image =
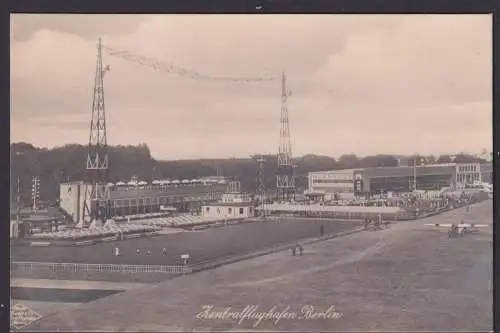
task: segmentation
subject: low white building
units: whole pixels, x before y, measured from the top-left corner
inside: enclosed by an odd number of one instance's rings
[[[202,207],[202,216],[205,218],[217,218],[226,219],[245,218],[254,217],[254,210],[253,203],[224,203],[220,202],[218,203],[211,204]]]
[[[254,205],[249,194],[240,192],[240,187],[238,182],[229,182],[227,192],[222,195],[222,199],[218,202],[202,206],[201,215],[205,218],[218,218],[225,219],[248,218],[254,216]]]

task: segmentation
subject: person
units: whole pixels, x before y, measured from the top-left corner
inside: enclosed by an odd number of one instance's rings
[[[149,255],[151,254],[151,251],[149,250],[147,250],[146,254]]]
[[[296,254],[296,247],[292,247],[292,256],[295,256]]]
[[[115,247],[115,256],[119,256],[120,255],[120,251],[118,247]]]
[[[167,255],[167,251],[166,248],[163,248],[162,251],[162,255],[165,256]]]
[[[138,249],[136,249],[136,254],[139,255],[140,254],[140,250]]]
[[[299,246],[299,255],[302,256],[303,252],[303,248],[300,244]]]

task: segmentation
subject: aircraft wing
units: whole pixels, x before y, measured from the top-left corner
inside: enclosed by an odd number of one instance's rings
[[[441,227],[450,228],[454,225],[452,224],[424,224],[424,225],[428,226]]]
[[[481,224],[458,224],[457,227],[461,228],[482,227],[486,227],[489,225]]]

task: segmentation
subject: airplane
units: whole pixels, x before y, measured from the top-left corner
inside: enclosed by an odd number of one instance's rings
[[[476,228],[486,227],[489,225],[481,224],[466,224],[462,222],[463,223],[457,224],[424,224],[427,226],[442,227],[449,228],[448,235],[451,238],[464,236],[466,233],[479,230]]]

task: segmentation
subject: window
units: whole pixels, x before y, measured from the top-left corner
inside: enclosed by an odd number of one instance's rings
[[[217,214],[220,214],[221,212],[220,208],[217,208]]]
[[[210,207],[206,207],[206,212],[209,213],[210,211]]]
[[[244,211],[244,208],[240,208],[239,210],[239,214],[242,215],[243,215]]]
[[[228,214],[232,214],[232,208],[228,208]]]

